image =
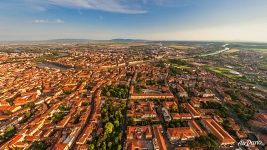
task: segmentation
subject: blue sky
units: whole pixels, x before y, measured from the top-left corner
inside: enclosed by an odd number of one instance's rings
[[[131,38],[155,40],[215,40],[238,41],[262,41],[267,42],[267,0],[0,0],[0,40],[44,40],[49,39],[72,38],[97,39],[105,40],[115,38]]]

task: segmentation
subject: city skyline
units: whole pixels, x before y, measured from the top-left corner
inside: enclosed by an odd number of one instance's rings
[[[173,0],[132,0],[128,1],[124,0],[99,1],[93,0],[81,0],[77,1],[65,0],[4,0],[0,2],[0,41],[27,40],[69,39],[83,39],[106,40],[117,38],[127,38],[153,40],[182,40],[243,41],[252,41],[267,42],[267,29],[265,28],[267,25],[267,2],[263,0],[258,0],[254,1],[248,0],[238,0],[234,1],[228,0],[219,1],[205,0],[200,1],[194,0],[181,0],[177,1]]]

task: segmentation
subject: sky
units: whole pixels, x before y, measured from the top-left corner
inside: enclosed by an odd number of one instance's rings
[[[115,38],[125,38],[154,40],[184,40],[241,41],[250,41],[267,42],[267,0],[0,0],[0,41],[27,40],[71,39],[80,39],[107,40]]]

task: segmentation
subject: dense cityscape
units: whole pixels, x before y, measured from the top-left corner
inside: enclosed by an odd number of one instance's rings
[[[0,150],[267,150],[267,0],[0,0]]]
[[[259,43],[209,42],[183,42],[124,40],[117,39],[108,41],[73,41],[69,40],[36,42],[2,42],[0,48],[0,149],[61,150],[75,149],[130,150],[145,149],[150,150],[231,149],[265,150],[267,146],[267,45]]]

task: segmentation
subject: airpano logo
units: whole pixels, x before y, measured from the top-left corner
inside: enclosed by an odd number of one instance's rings
[[[238,143],[239,148],[241,146],[251,147],[258,146],[264,146],[264,145],[262,141],[256,141],[246,140],[242,140],[239,142]]]

